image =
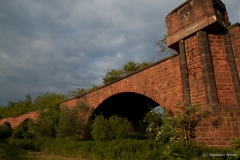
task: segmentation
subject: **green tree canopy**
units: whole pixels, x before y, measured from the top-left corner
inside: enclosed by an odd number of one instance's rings
[[[124,77],[125,76],[135,72],[139,70],[147,67],[152,64],[152,61],[139,63],[138,62],[130,61],[126,61],[126,62],[121,69],[111,69],[107,70],[106,74],[102,77],[102,83],[105,85],[113,82],[119,79]]]
[[[25,96],[25,100],[20,100],[16,102],[14,102],[10,101],[7,106],[4,106],[0,107],[0,118],[13,117],[19,116],[19,115],[23,114],[40,109],[51,108],[57,108],[59,104],[60,103],[67,99],[66,95],[53,93],[46,92],[46,93],[35,98],[33,102],[31,97],[30,94],[29,94]]]
[[[58,107],[59,103],[64,102],[62,101],[67,100],[67,97],[65,95],[61,94],[51,93],[47,92],[43,95],[39,95],[41,96],[36,97],[33,104],[36,109],[55,108],[53,109],[56,109]]]

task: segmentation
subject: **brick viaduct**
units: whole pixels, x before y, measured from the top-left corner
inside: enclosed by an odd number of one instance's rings
[[[226,146],[231,146],[231,138],[240,138],[240,83],[239,79],[240,71],[240,24],[238,23],[231,25],[229,21],[225,6],[220,0],[188,0],[168,14],[166,18],[167,38],[167,45],[176,50],[178,54],[157,62],[149,67],[127,76],[117,81],[90,92],[78,97],[73,98],[61,103],[60,106],[73,106],[80,102],[84,102],[95,108],[95,114],[102,113],[107,116],[117,114],[130,119],[133,123],[138,121],[150,108],[148,107],[164,106],[170,111],[174,111],[174,105],[177,101],[181,101],[185,104],[198,103],[202,104],[203,108],[211,111],[210,118],[202,121],[198,124],[196,131],[196,140],[204,145],[221,147]],[[0,119],[0,124],[8,123],[14,128],[22,122],[23,120],[37,116],[37,112],[27,114],[13,118]]]

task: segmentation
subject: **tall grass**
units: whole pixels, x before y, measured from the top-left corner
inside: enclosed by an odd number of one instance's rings
[[[179,142],[171,144],[164,144],[150,140],[144,140],[130,139],[107,141],[104,142],[100,141],[81,141],[71,140],[53,139],[31,140],[24,140],[8,139],[9,144],[21,146],[27,149],[33,149],[60,156],[64,156],[74,158],[81,158],[103,160],[140,160],[151,160],[174,159],[210,159],[214,158],[210,156],[206,157],[205,155],[210,153],[214,154],[218,153],[219,154],[236,153],[237,151],[230,149],[218,149],[214,147],[208,148],[210,147],[199,146],[193,143],[185,142]],[[238,155],[235,157],[226,157],[228,156],[215,157],[215,159],[236,159],[240,156]]]

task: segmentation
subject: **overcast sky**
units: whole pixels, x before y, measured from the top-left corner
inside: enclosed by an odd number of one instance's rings
[[[89,87],[95,84],[101,84],[101,75],[104,75],[107,69],[116,69],[120,67],[127,61],[133,60],[139,62],[148,61],[154,58],[158,61],[157,51],[154,42],[158,41],[166,32],[165,25],[165,17],[172,10],[186,0],[130,0],[126,1],[114,0],[43,0],[39,1],[25,0],[2,0],[0,7],[0,105],[7,105],[8,101],[17,101],[24,98],[29,93],[33,99],[37,96],[45,93],[45,91],[65,94],[70,90],[80,87]],[[240,0],[223,0],[227,8],[229,17],[232,24],[240,21]]]

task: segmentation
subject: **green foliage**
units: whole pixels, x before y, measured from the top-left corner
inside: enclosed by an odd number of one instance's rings
[[[74,97],[80,96],[86,93],[87,91],[87,89],[83,88],[75,88],[77,89],[68,91],[67,96]]]
[[[5,125],[0,125],[0,139],[3,138],[7,138],[11,137],[12,133],[12,130],[9,126]]]
[[[10,102],[9,101],[8,106],[6,106],[0,107],[0,117],[2,118],[11,117],[15,117],[25,113],[30,112],[34,109],[31,104],[30,97],[31,99],[30,95],[27,95],[26,98],[26,100],[20,100],[17,102]]]
[[[155,44],[158,48],[159,46],[160,51],[159,49],[159,55],[165,55],[163,56],[170,55],[174,55],[178,53],[176,51],[172,49],[167,46],[167,36],[164,34],[162,38],[163,39],[161,39],[157,42],[155,42]]]
[[[78,111],[76,109],[72,109],[65,107],[66,108],[62,109],[59,115],[59,121],[57,126],[56,127],[56,132],[57,130],[56,137],[59,138],[68,138],[66,139],[76,138],[78,133],[79,133],[78,128]]]
[[[160,126],[161,126],[163,122],[162,121],[162,116],[161,114],[156,112],[152,110],[150,111],[146,114],[144,119],[143,122],[145,122],[147,125],[146,129],[146,133],[150,139],[152,139],[156,137],[157,135],[156,136],[157,132],[156,131],[159,127]]]
[[[13,132],[11,138],[16,139],[26,139],[33,138],[33,134],[32,136],[28,131],[29,127],[29,121],[24,121],[19,125],[17,127]]]
[[[131,61],[127,61],[123,66],[121,69],[111,69],[107,70],[106,74],[102,78],[103,84],[105,85],[113,82],[124,77],[125,76],[135,72],[139,70],[147,67],[152,64],[152,61],[139,63],[137,62]]]
[[[62,107],[61,110],[49,109],[39,112],[39,117],[34,123],[31,119],[28,123],[28,126],[24,128],[24,130],[28,135],[32,135],[30,138],[34,137],[35,139],[44,138],[55,138],[70,139],[74,139],[82,137],[85,133],[86,128],[88,120],[88,115],[92,114],[93,109],[87,105],[83,103],[79,103],[79,104],[71,108],[66,107]],[[19,139],[19,136],[15,136],[12,138]],[[20,137],[22,138],[26,138],[28,137],[22,136]],[[20,133],[22,133],[22,128]]]
[[[161,125],[159,125],[155,123],[150,123],[148,127],[147,128],[147,133],[151,133],[151,138],[152,138],[163,143],[174,142],[181,140],[190,141],[194,138],[194,130],[196,126],[200,119],[209,117],[208,116],[209,112],[201,110],[201,106],[198,104],[191,105],[187,106],[182,106],[181,103],[177,103],[175,106],[177,110],[174,116],[170,116],[167,112],[164,112],[164,114],[162,118],[162,122],[159,119],[159,124],[161,123]]]
[[[16,145],[21,146],[27,149],[33,149],[48,153],[71,158],[89,159],[120,160],[129,160],[127,159],[136,160],[155,160],[170,159],[174,160],[177,159],[181,160],[200,159],[235,159],[238,157],[226,157],[227,153],[230,154],[236,153],[236,151],[232,149],[219,149],[215,147],[211,147],[199,146],[191,142],[179,141],[175,143],[164,144],[150,140],[144,140],[128,139],[108,141],[79,141],[73,140],[51,139],[44,139],[24,140],[20,140],[10,139],[9,142],[12,145]],[[223,154],[226,156],[219,157],[214,157],[209,155],[211,154]]]
[[[105,76],[102,77],[102,80],[104,85],[111,83],[123,77],[124,77],[124,72],[120,69],[110,69],[106,72]]]
[[[89,89],[88,87],[88,92],[95,90],[101,87],[101,85],[92,85]]]
[[[236,138],[232,139],[232,147],[235,149],[239,149],[240,151],[240,139]]]
[[[67,100],[67,97],[65,95],[61,94],[51,93],[47,92],[43,95],[39,96],[35,98],[34,103],[34,108],[39,109],[57,109],[60,102],[65,101],[63,100]]]
[[[36,122],[30,121],[29,130],[30,133],[36,138],[56,138],[57,131],[57,127],[59,122],[59,116],[60,112],[58,110],[52,109],[47,109],[49,110],[39,112],[39,116]]]
[[[57,128],[57,137],[60,138],[71,139],[73,138],[74,139],[82,137],[87,133],[85,133],[87,130],[88,116],[92,114],[93,110],[94,109],[90,107],[84,103],[78,103],[76,106],[71,108],[65,107],[61,109],[59,121]]]
[[[128,137],[130,133],[131,124],[127,120],[127,119],[122,118],[115,115],[110,117],[111,118],[106,119],[103,115],[100,115],[96,117],[92,126],[92,131],[91,133],[94,140],[99,141],[105,141],[117,139],[123,139]]]
[[[91,85],[93,86],[87,89],[83,88],[76,88],[75,90],[71,90],[67,92],[67,96],[71,97],[75,97],[80,96],[87,93],[88,92],[95,90],[101,87],[100,85]]]
[[[17,102],[9,102],[7,106],[0,107],[0,118],[12,117],[16,117],[23,114],[31,112],[36,110],[48,108],[52,108],[56,109],[58,107],[59,103],[67,99],[67,98],[65,95],[53,93],[46,92],[45,94],[40,96],[36,97],[34,101],[32,103],[32,99],[30,95],[26,95],[25,100],[20,100]]]
[[[0,148],[0,160],[1,160],[6,156],[5,149],[1,147]]]
[[[139,70],[140,68],[140,64],[133,61],[128,61],[123,65],[122,69],[124,72],[125,73],[131,73]]]

